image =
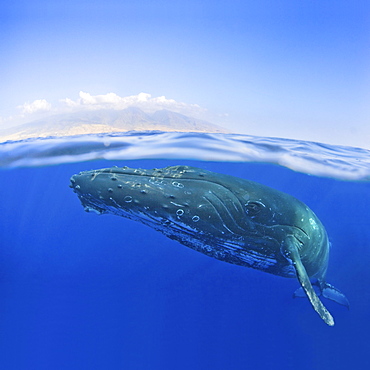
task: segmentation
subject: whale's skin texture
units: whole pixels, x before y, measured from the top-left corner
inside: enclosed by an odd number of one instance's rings
[[[86,211],[93,211],[100,214],[109,213],[139,221],[193,249],[212,257],[230,263],[253,268],[284,277],[297,277],[314,308],[328,325],[334,325],[334,320],[318,298],[309,280],[314,279],[323,295],[347,306],[348,302],[340,292],[325,281],[329,257],[329,243],[326,231],[319,219],[309,207],[294,197],[282,192],[258,183],[235,177],[188,166],[173,166],[160,169],[135,169],[127,167],[114,167],[82,172],[71,177],[71,186],[78,196]]]

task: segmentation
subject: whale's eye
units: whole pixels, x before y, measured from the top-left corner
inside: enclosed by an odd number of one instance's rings
[[[261,210],[265,208],[265,205],[262,203],[258,201],[249,201],[249,202],[245,204],[247,214],[252,217],[257,215],[257,214],[261,212]]]

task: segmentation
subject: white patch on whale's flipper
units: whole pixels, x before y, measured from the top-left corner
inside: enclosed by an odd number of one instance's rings
[[[327,325],[332,326],[334,325],[334,320],[332,316],[322,303],[313,288],[304,266],[302,263],[298,250],[294,236],[289,236],[286,241],[287,255],[291,259],[297,274],[298,279],[310,302],[313,307]]]

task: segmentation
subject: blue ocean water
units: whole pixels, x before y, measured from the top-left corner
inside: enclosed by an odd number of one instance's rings
[[[370,260],[370,152],[366,150],[287,140],[236,135],[184,134],[151,132],[116,135],[88,135],[70,138],[52,138],[0,144],[1,223],[0,228],[1,252],[0,283],[0,369],[200,369],[340,369],[369,367],[370,321],[370,271],[368,267]],[[139,223],[111,215],[99,215],[84,212],[77,197],[68,186],[71,175],[86,170],[114,166],[158,168],[177,164],[186,164],[259,182],[290,194],[305,202],[319,217],[325,226],[332,244],[327,280],[345,293],[350,302],[350,310],[331,301],[324,301],[337,322],[334,327],[326,326],[305,299],[291,297],[299,285],[297,279],[288,279],[219,261],[196,252]]]

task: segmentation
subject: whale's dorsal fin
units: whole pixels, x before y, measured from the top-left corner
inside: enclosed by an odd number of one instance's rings
[[[288,256],[292,261],[294,267],[299,281],[310,302],[314,309],[320,316],[327,325],[332,326],[334,325],[334,320],[332,316],[322,303],[314,290],[300,257],[296,243],[295,239],[292,235],[286,242],[286,251]]]

